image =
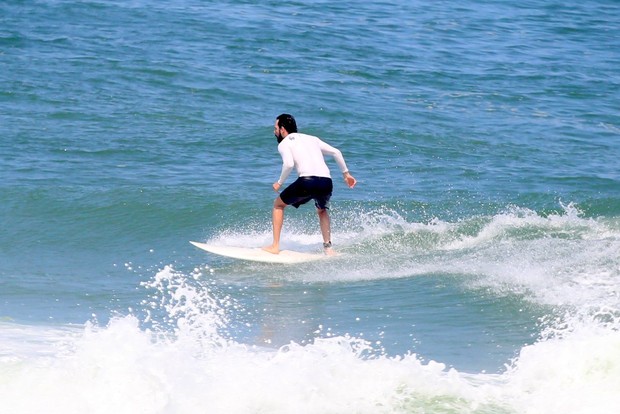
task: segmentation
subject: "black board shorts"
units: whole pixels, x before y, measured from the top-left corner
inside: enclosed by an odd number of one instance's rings
[[[332,179],[328,177],[322,177],[310,176],[308,177],[300,177],[294,182],[281,192],[280,197],[285,204],[290,205],[296,208],[314,199],[317,209],[327,209],[329,201],[331,197],[333,189]]]

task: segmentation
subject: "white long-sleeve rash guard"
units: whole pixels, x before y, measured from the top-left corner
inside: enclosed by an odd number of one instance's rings
[[[348,171],[345,161],[340,150],[324,142],[315,136],[299,133],[290,133],[286,138],[279,143],[278,150],[282,157],[283,162],[281,174],[278,183],[282,185],[295,167],[299,177],[315,176],[331,178],[329,169],[324,159],[324,155],[332,155],[343,174]]]

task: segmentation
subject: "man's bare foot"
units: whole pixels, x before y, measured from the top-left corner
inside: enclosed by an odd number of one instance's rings
[[[332,248],[330,247],[326,247],[328,248],[324,248],[324,251],[325,255],[329,256],[333,256],[337,255],[336,251]]]
[[[272,245],[268,246],[262,247],[262,250],[274,254],[279,254],[280,251],[279,248]]]

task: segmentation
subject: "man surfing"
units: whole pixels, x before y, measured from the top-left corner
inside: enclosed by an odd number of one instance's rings
[[[291,205],[296,208],[314,199],[318,215],[325,253],[329,255],[333,254],[331,238],[330,220],[328,210],[328,204],[332,194],[333,185],[329,169],[323,156],[328,155],[333,157],[338,165],[349,188],[353,188],[356,184],[356,180],[349,172],[341,151],[315,136],[298,133],[295,119],[289,114],[281,114],[275,119],[274,134],[278,142],[278,149],[283,161],[281,174],[279,178],[272,186],[277,193],[291,172],[295,168],[298,175],[297,180],[283,190],[275,200],[272,212],[273,236],[273,243],[269,246],[263,247],[264,250],[277,255],[280,251],[279,245],[284,216],[284,210],[286,206]]]

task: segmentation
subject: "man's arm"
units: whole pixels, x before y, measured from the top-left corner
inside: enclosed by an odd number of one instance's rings
[[[328,144],[320,140],[320,147],[323,154],[333,156],[340,169],[343,174],[344,179],[347,184],[349,188],[353,188],[356,184],[356,180],[349,172],[346,163],[342,154],[340,150]]]
[[[294,167],[294,159],[292,153],[289,148],[283,145],[278,146],[278,150],[281,155],[283,161],[282,166],[281,174],[277,182],[273,184],[273,189],[277,192],[282,185],[290,174]]]
[[[343,156],[340,150],[328,144],[323,141],[319,140],[319,144],[321,151],[324,155],[330,155],[334,158],[340,169],[343,174],[348,170]]]

